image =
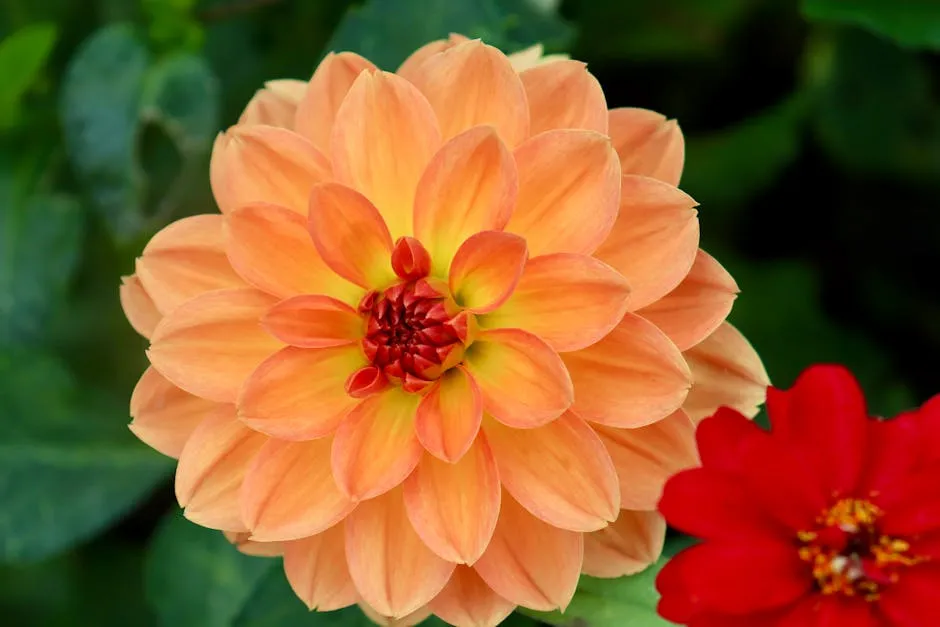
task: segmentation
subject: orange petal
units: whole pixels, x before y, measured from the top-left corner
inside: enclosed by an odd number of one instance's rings
[[[460,43],[468,41],[468,38],[462,35],[451,33],[448,39],[436,40],[426,44],[411,54],[402,64],[396,72],[399,75],[412,81],[418,74],[420,66],[429,58]]]
[[[483,231],[468,238],[456,252],[449,270],[449,287],[456,303],[474,313],[483,313],[496,309],[510,297],[523,272],[527,258],[527,249],[525,240],[519,236],[499,231]]]
[[[141,440],[158,451],[171,457],[178,458],[186,442],[192,433],[205,417],[217,407],[216,403],[191,395],[171,383],[151,366],[146,370],[134,389],[130,403],[130,413],[133,418],[129,428]]]
[[[509,60],[517,72],[521,72],[540,65],[570,58],[567,54],[562,54],[558,53],[545,55],[543,46],[540,42],[529,47],[508,55]]]
[[[560,357],[550,346],[533,334],[517,329],[497,329],[482,332],[467,352],[465,359],[468,370],[480,388],[485,410],[506,425],[518,428],[531,428],[545,424],[561,415],[573,403],[574,393],[571,379]]]
[[[350,573],[358,591],[366,602],[380,614],[392,617],[402,617],[417,610],[437,595],[450,578],[455,565],[442,559],[428,549],[412,527],[407,517],[401,490],[397,489],[380,497],[362,502],[346,521],[346,552]]]
[[[142,336],[149,339],[162,317],[151,298],[136,275],[122,277],[122,283],[119,290],[120,301],[126,317],[134,329]]]
[[[257,430],[282,439],[295,440],[308,440],[331,434],[358,401],[348,396],[344,390],[347,376],[367,363],[359,346],[342,346],[333,348],[311,349],[288,347],[276,353],[262,363],[245,382],[238,400],[239,417],[244,423]]]
[[[553,526],[574,531],[596,531],[617,518],[620,506],[618,479],[613,463],[603,444],[589,425],[569,412],[548,424],[534,429],[513,429],[488,419],[484,426],[487,439],[491,446],[499,469],[499,477],[506,490],[531,513]]]
[[[444,274],[458,247],[469,237],[481,231],[501,230],[510,219],[518,188],[517,171],[512,157],[492,127],[476,127],[451,139],[434,156],[419,182],[415,199],[414,218],[414,234],[428,249],[438,274]]]
[[[556,130],[540,134],[530,139],[516,149],[515,155],[519,176],[519,192],[516,208],[506,230],[524,235],[533,256],[559,252],[590,254],[605,240],[616,218],[620,199],[620,169],[618,159],[607,137],[596,132],[583,130]]]
[[[361,192],[379,209],[394,239],[412,233],[414,196],[418,181],[432,156],[440,146],[441,136],[433,110],[418,90],[403,78],[384,72],[364,72],[357,78],[337,112],[331,140],[331,153],[337,180]]]
[[[385,222],[376,207],[364,196],[351,188],[335,183],[325,183],[315,187],[310,196],[309,228],[315,247],[327,265],[338,275],[357,285],[369,289],[382,289],[396,279],[391,263],[393,243]]]
[[[604,529],[584,536],[584,556],[583,573],[593,577],[612,578],[635,574],[645,569],[658,560],[664,547],[666,524],[664,518],[657,512],[648,512],[623,510],[616,521]]]
[[[278,542],[254,542],[249,539],[251,533],[245,532],[236,532],[222,531],[223,534],[229,542],[233,544],[238,551],[246,555],[261,557],[280,557],[283,553],[283,544]]]
[[[558,351],[575,351],[594,344],[610,332],[620,321],[627,310],[630,288],[623,276],[605,264],[589,256],[569,253],[557,253],[533,258],[527,262],[520,281],[507,302],[495,311],[479,318],[481,326],[488,328],[522,328],[537,335]]]
[[[725,321],[713,334],[684,354],[691,369],[694,384],[683,407],[695,422],[711,415],[721,406],[728,406],[749,417],[755,416],[766,397],[766,391],[770,380],[758,354],[738,330]]]
[[[328,267],[318,253],[309,234],[306,218],[285,207],[262,203],[256,203],[241,208],[227,215],[225,223],[226,250],[230,261],[237,272],[248,282],[266,292],[282,298],[303,294],[325,294],[356,305],[365,293],[362,289],[339,276]]]
[[[617,327],[597,343],[583,350],[562,355],[570,373],[576,393],[572,409],[579,417],[593,422],[621,427],[637,427],[652,423],[666,416],[681,406],[691,385],[691,373],[682,355],[668,337],[653,324],[634,314],[626,314]]]
[[[329,457],[332,441],[330,437],[306,442],[294,442],[272,439],[263,447],[247,470],[241,494],[242,519],[252,534],[252,540],[264,542],[294,540],[320,533],[340,522],[355,506],[338,488],[332,476]]]
[[[421,64],[420,71],[409,77],[427,98],[439,120],[444,139],[451,138],[474,126],[483,125],[493,126],[506,145],[516,146],[529,135],[529,121],[526,95],[521,80],[504,54],[494,47],[486,45],[478,40],[471,40],[459,44],[432,56]]]
[[[136,264],[137,275],[157,309],[165,315],[183,303],[205,292],[221,289],[244,287],[245,283],[233,269],[226,256],[223,239],[223,217],[219,215],[198,215],[181,219],[165,227],[150,240]]]
[[[265,87],[257,92],[251,100],[240,117],[238,123],[274,126],[289,129],[293,128],[295,112],[299,102],[307,88],[307,82],[289,79],[267,81]]]
[[[177,500],[189,520],[206,527],[231,531],[247,531],[247,527],[241,517],[239,497],[246,469],[268,438],[244,426],[236,419],[234,407],[230,405],[221,405],[196,428],[181,453],[176,475],[175,488]]]
[[[286,299],[278,303],[263,316],[261,324],[267,331],[288,345],[306,348],[322,348],[345,345],[355,343],[364,336],[364,322],[361,316],[349,305],[331,297],[319,295],[302,295]]]
[[[449,624],[467,627],[494,627],[503,621],[515,608],[515,604],[499,596],[483,581],[473,568],[465,566],[457,566],[446,587],[428,604],[434,613]]]
[[[310,610],[330,611],[346,607],[356,603],[358,595],[349,574],[345,554],[345,534],[344,527],[341,523],[317,535],[284,544],[284,570],[292,589]]]
[[[667,295],[637,312],[664,331],[680,350],[686,350],[697,344],[713,333],[729,314],[739,290],[737,284],[727,271],[712,257],[700,249],[691,269],[683,281]]]
[[[373,608],[360,599],[358,605],[367,618],[375,624],[381,627],[411,627],[422,623],[430,616],[431,612],[429,608],[425,605],[410,613],[400,618],[395,618],[383,615],[379,613]]]
[[[259,323],[260,317],[276,302],[271,297],[253,289],[236,289],[210,292],[197,297],[178,307],[159,324],[154,332],[148,355],[153,366],[170,381],[187,391],[201,397],[220,402],[234,402],[244,380],[266,358],[282,345],[262,329]]]
[[[474,566],[475,570],[492,590],[512,603],[540,611],[566,608],[574,594],[581,570],[583,554],[583,541],[582,534],[553,527],[530,514],[508,495],[504,493],[497,528],[487,550]]]
[[[444,374],[439,381],[430,387],[418,406],[415,422],[415,428],[417,437],[427,451],[444,461],[455,462],[461,458],[471,445],[478,432],[482,420],[483,408],[482,396],[476,382],[463,368],[453,368]]]
[[[558,60],[550,63],[541,64],[521,72],[520,77],[525,88],[529,107],[531,123],[530,131],[531,135],[554,129],[585,129],[607,134],[608,126],[608,110],[602,87],[594,76],[588,72],[584,63],[571,60]]]
[[[688,273],[698,252],[699,228],[695,201],[678,189],[650,178],[624,175],[619,214],[610,235],[596,251],[595,256],[613,267],[625,276],[632,289],[630,305],[631,312],[645,307],[666,295],[677,286]]]
[[[457,463],[448,463],[426,455],[405,482],[403,487],[405,503],[412,525],[427,546],[444,559],[451,562],[472,564],[480,557],[493,535],[500,509],[500,479],[493,456],[485,438],[476,439],[469,451]]]
[[[307,85],[296,109],[295,126],[296,132],[307,138],[324,154],[330,154],[331,147],[330,142],[335,118],[340,106],[354,82],[363,71],[378,69],[374,64],[357,54],[350,52],[330,53],[329,52],[321,62]]]
[[[648,426],[632,429],[624,429],[595,425],[594,429],[605,445],[614,463],[618,475],[621,494],[621,507],[632,510],[655,510],[666,480],[680,470],[698,465],[698,458],[694,435],[695,428],[687,414],[680,409],[669,416]]]
[[[620,157],[624,174],[633,174],[651,177],[665,182],[673,186],[678,185],[682,173],[684,158],[684,138],[676,122],[656,112],[634,108],[619,108],[609,111],[608,132]]]
[[[414,432],[414,420],[419,396],[405,392],[398,388],[391,389],[361,401],[350,413],[337,431],[332,449],[332,465],[334,477],[342,490],[355,500],[369,499],[386,492],[398,485],[410,474],[421,458],[422,448]]]
[[[314,184],[331,179],[331,169],[329,159],[304,138],[289,130],[272,126],[250,125],[237,125],[217,137],[213,149],[210,164],[210,183],[217,203],[222,213],[228,213],[246,204],[261,202],[285,206],[306,216],[309,193]]]

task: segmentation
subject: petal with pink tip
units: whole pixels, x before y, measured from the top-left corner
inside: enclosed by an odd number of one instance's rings
[[[480,390],[473,378],[463,368],[457,367],[448,371],[434,384],[430,387],[418,406],[415,423],[416,436],[427,451],[438,458],[448,462],[455,462],[461,458],[471,445],[479,430],[483,413],[483,402]]]
[[[125,315],[133,328],[142,336],[149,339],[162,316],[151,298],[136,275],[122,277],[122,283],[119,290],[120,301]]]
[[[685,148],[683,135],[676,122],[656,112],[635,108],[618,108],[609,111],[608,132],[620,157],[624,174],[633,174],[651,177],[665,182],[673,186],[678,185],[683,168]]]
[[[289,79],[267,81],[264,88],[257,91],[246,107],[239,119],[238,124],[265,125],[292,129],[294,125],[294,116],[299,102],[307,88],[307,83],[304,81]]]
[[[484,231],[469,237],[458,249],[450,266],[448,283],[452,294],[457,304],[475,313],[484,313],[495,310],[508,299],[523,273],[527,258],[526,240],[516,235],[499,231]]]
[[[474,569],[466,566],[457,566],[446,587],[428,604],[434,614],[450,624],[468,627],[494,627],[507,618],[515,608],[514,604],[495,593],[479,576]]]
[[[395,73],[413,82],[415,77],[419,75],[419,68],[425,61],[438,53],[453,47],[458,44],[470,40],[466,37],[455,33],[451,33],[448,39],[435,40],[423,46],[411,54],[402,64]]]
[[[350,305],[331,297],[319,295],[300,295],[279,302],[262,317],[261,324],[270,333],[288,345],[306,348],[324,348],[355,343],[364,336],[364,320]]]
[[[340,524],[314,536],[286,543],[284,547],[284,570],[292,589],[310,610],[329,611],[340,609],[355,604],[358,596],[346,563],[344,526]]]
[[[604,529],[584,535],[584,556],[583,573],[593,577],[614,578],[635,574],[645,569],[658,560],[664,547],[666,524],[664,518],[657,512],[622,510],[617,520]]]
[[[218,404],[187,393],[171,383],[151,366],[146,370],[134,389],[130,403],[130,413],[133,418],[129,428],[141,440],[158,451],[171,457],[178,458],[186,442],[196,428]]]
[[[608,110],[602,87],[582,62],[570,60],[558,60],[553,62],[541,64],[521,72],[520,77],[525,88],[529,107],[531,123],[530,131],[531,135],[554,129],[584,129],[606,134],[608,129]]]

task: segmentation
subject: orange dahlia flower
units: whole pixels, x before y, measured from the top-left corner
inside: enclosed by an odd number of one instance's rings
[[[221,214],[188,217],[166,227],[149,242],[120,292],[128,319],[151,342],[148,368],[131,398],[132,432],[164,454],[179,457],[175,492],[190,521],[225,532],[245,552],[282,556],[293,589],[312,609],[329,610],[360,602],[371,616],[415,622],[432,612],[454,625],[496,625],[518,605],[540,610],[566,607],[581,573],[610,578],[638,571],[659,557],[665,525],[654,509],[667,476],[696,462],[693,423],[724,403],[752,415],[763,395],[767,377],[751,347],[725,320],[738,288],[716,260],[698,249],[699,230],[694,201],[678,189],[684,142],[676,123],[643,109],[608,109],[600,85],[581,62],[541,58],[539,48],[509,57],[482,42],[453,37],[421,48],[393,75],[352,53],[328,54],[309,82],[275,80],[256,95],[237,124],[216,139],[210,179]]]

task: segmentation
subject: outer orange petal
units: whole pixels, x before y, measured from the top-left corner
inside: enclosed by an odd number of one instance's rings
[[[307,82],[289,79],[267,81],[264,88],[257,91],[240,117],[239,124],[256,124],[280,127],[290,129],[294,127],[294,116],[299,102],[307,88]]]
[[[634,314],[626,314],[620,323],[602,340],[583,350],[562,355],[577,392],[572,409],[580,418],[603,424],[621,427],[639,427],[659,420],[681,406],[691,386],[691,373],[682,355],[668,337],[653,324]]]
[[[518,189],[518,179],[514,160],[492,127],[475,127],[453,138],[436,153],[421,178],[416,194],[414,212],[414,233],[430,253],[436,274],[443,276],[458,247],[469,237],[481,231],[502,229],[510,219]]]
[[[414,198],[418,180],[441,142],[441,135],[433,110],[421,93],[403,78],[383,72],[365,73],[359,75],[337,112],[331,140],[331,152],[337,180],[361,192],[379,209],[394,238],[411,234]]]
[[[222,533],[229,542],[233,544],[238,551],[246,555],[261,557],[277,557],[283,555],[283,543],[273,542],[254,542],[249,539],[251,533],[245,532],[235,532],[223,531]]]
[[[588,424],[569,412],[548,424],[534,429],[511,429],[491,420],[486,421],[484,429],[496,459],[502,484],[517,501],[533,514],[553,526],[574,531],[596,531],[616,519],[620,508],[618,481],[614,465],[602,442]]]
[[[651,178],[632,176],[623,176],[620,212],[609,236],[597,250],[595,256],[615,268],[626,277],[633,291],[630,303],[631,312],[645,307],[666,295],[679,284],[688,273],[696,257],[699,241],[699,227],[695,201],[676,188]]]
[[[380,497],[362,502],[346,521],[346,553],[351,576],[362,598],[380,614],[393,617],[402,617],[420,608],[437,595],[450,578],[455,565],[442,559],[432,552],[417,535],[407,517],[401,491],[397,489]]]
[[[337,112],[352,85],[363,71],[377,71],[378,67],[360,55],[350,52],[330,53],[321,61],[307,85],[297,107],[294,125],[297,132],[308,139],[324,154],[330,154],[332,131]]]
[[[530,133],[534,135],[549,130],[567,128],[587,129],[607,134],[608,126],[608,110],[602,87],[594,76],[588,72],[584,63],[571,60],[559,60],[549,63],[541,64],[521,72],[520,77],[525,88],[529,105],[531,124]]]
[[[129,427],[132,432],[145,443],[160,452],[171,457],[178,458],[191,434],[207,415],[217,407],[216,403],[191,395],[171,383],[151,366],[144,373],[133,391],[130,403],[130,413],[133,419]]]
[[[583,130],[555,130],[536,135],[517,148],[515,154],[519,176],[519,193],[515,211],[506,229],[525,236],[532,256],[560,252],[590,254],[605,240],[616,218],[620,199],[620,165],[607,137],[596,132]]]
[[[608,578],[614,578],[638,573],[657,561],[662,553],[665,539],[666,525],[664,518],[657,512],[650,512],[623,510],[616,521],[604,529],[584,536],[584,562],[582,571],[589,576]]]
[[[482,393],[485,410],[506,425],[518,428],[531,428],[545,424],[558,417],[571,406],[574,398],[574,391],[571,379],[560,357],[550,346],[536,336],[518,329],[496,329],[482,332],[466,354],[467,369],[477,383]]]
[[[711,415],[721,406],[731,407],[749,417],[756,415],[764,401],[770,380],[758,354],[740,332],[725,321],[712,335],[685,353],[685,357],[691,369],[694,384],[683,407],[695,422]]]
[[[420,67],[420,71],[409,77],[427,98],[437,115],[445,140],[479,124],[493,126],[507,145],[516,146],[529,135],[529,118],[525,92],[521,80],[504,54],[494,47],[486,45],[478,40],[471,40],[456,45],[425,60]]]
[[[686,413],[679,410],[665,418],[648,426],[634,429],[621,429],[596,425],[595,429],[609,452],[617,471],[621,494],[621,507],[632,510],[655,510],[666,480],[678,471],[699,464],[694,435],[694,425]]]
[[[447,586],[428,604],[435,614],[450,624],[468,627],[494,627],[503,621],[514,610],[516,605],[495,593],[479,576],[474,569],[466,566],[457,566]]]
[[[457,304],[475,313],[484,313],[496,309],[508,299],[523,273],[528,254],[525,240],[519,236],[499,231],[484,231],[469,237],[458,249],[450,266],[448,283],[452,294]]]
[[[367,618],[380,627],[410,627],[420,624],[430,616],[431,612],[429,608],[425,605],[410,613],[400,618],[394,618],[380,614],[376,610],[360,599],[358,605]]]
[[[474,567],[476,571],[491,589],[513,603],[541,611],[566,608],[574,594],[581,570],[583,554],[583,541],[582,534],[556,528],[532,516],[508,495],[504,493],[499,520],[495,533],[486,551]]]
[[[609,266],[589,256],[567,253],[557,253],[533,258],[528,261],[519,283],[506,303],[497,310],[480,318],[481,325],[487,328],[523,328],[537,335],[558,351],[572,351],[582,349],[600,340],[618,324],[627,310],[630,289],[625,278]]]
[[[656,178],[674,186],[678,184],[682,173],[684,158],[684,138],[676,122],[656,112],[634,108],[620,108],[609,111],[609,134],[620,157],[624,174],[634,174]]]
[[[183,303],[201,294],[213,290],[242,287],[246,284],[232,268],[225,254],[223,239],[223,216],[207,214],[187,217],[170,224],[155,235],[146,246],[136,265],[137,275],[157,309],[165,315]]]
[[[148,355],[153,366],[170,381],[187,391],[201,397],[220,402],[234,402],[245,378],[267,357],[276,351],[282,344],[262,330],[259,323],[261,316],[276,302],[271,297],[253,289],[238,289],[210,292],[197,297],[178,307],[159,324],[154,332]]]
[[[455,462],[461,458],[471,445],[479,430],[483,412],[483,402],[480,390],[473,378],[462,368],[453,368],[444,374],[439,381],[431,386],[417,408],[415,427],[417,437],[427,451],[444,461]]]
[[[188,519],[202,526],[230,531],[247,531],[247,527],[241,517],[239,497],[246,469],[268,438],[249,429],[237,421],[233,405],[222,405],[201,423],[192,434],[182,452],[177,470],[175,486],[176,496]]]
[[[314,349],[284,348],[263,362],[245,382],[238,400],[239,417],[244,423],[257,430],[282,439],[303,440],[318,438],[333,432],[358,401],[345,393],[345,381],[350,374],[367,363],[359,346],[342,346],[332,348]]]
[[[700,249],[689,273],[681,283],[667,295],[637,312],[655,324],[669,336],[680,350],[687,350],[713,333],[729,314],[739,290],[733,278],[715,259]]]
[[[416,531],[428,547],[444,559],[451,562],[472,564],[482,555],[494,532],[500,508],[500,482],[495,461],[484,437],[476,439],[469,451],[457,463],[448,463],[426,455],[404,484],[404,498],[409,518]]]
[[[315,184],[331,178],[330,160],[307,140],[292,131],[272,126],[252,125],[237,125],[217,137],[213,148],[210,166],[210,182],[217,203],[222,213],[228,213],[246,204],[262,202],[285,206],[303,215],[307,214],[307,202],[310,190]]]
[[[459,34],[451,33],[448,39],[436,40],[426,44],[411,54],[402,64],[399,68],[396,73],[401,76],[410,80],[414,79],[418,74],[420,66],[429,58],[460,43],[468,41],[468,38]]]
[[[291,587],[297,595],[311,610],[330,611],[353,605],[357,601],[358,595],[349,573],[345,555],[345,529],[341,524],[330,528],[320,534],[284,544],[284,570]]]
[[[122,277],[122,282],[119,291],[121,305],[128,320],[134,329],[145,338],[149,338],[162,317],[151,298],[136,275]]]
[[[289,345],[306,348],[322,348],[352,344],[364,337],[364,320],[352,307],[343,302],[327,296],[317,295],[302,295],[286,299],[278,303],[263,316],[261,324],[268,332]]]
[[[332,476],[329,455],[332,442],[329,437],[305,442],[290,442],[273,439],[263,446],[247,470],[241,494],[242,519],[252,534],[252,540],[263,542],[294,540],[320,533],[340,522],[354,508],[354,504],[339,490]]]
[[[228,257],[234,268],[246,281],[264,291],[282,298],[303,294],[325,294],[356,305],[365,293],[362,289],[339,276],[328,267],[318,253],[309,234],[307,218],[285,207],[262,203],[256,203],[241,208],[227,215],[225,227],[225,244]]]
[[[396,387],[382,393],[363,400],[350,413],[337,431],[332,449],[332,465],[334,477],[342,490],[355,500],[370,499],[386,492],[398,485],[411,473],[421,458],[422,448],[414,432],[414,420],[418,399],[417,395],[406,393]]]

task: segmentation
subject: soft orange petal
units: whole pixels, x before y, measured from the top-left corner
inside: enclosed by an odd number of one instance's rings
[[[579,417],[593,422],[621,427],[639,427],[659,420],[681,406],[691,385],[691,373],[682,355],[668,337],[653,324],[634,314],[626,314],[619,324],[599,342],[583,350],[562,355],[574,384],[575,399],[572,409]]]
[[[533,258],[526,263],[524,272],[510,299],[495,311],[480,318],[480,325],[486,328],[522,328],[537,335],[558,351],[564,352],[582,349],[600,340],[618,324],[627,310],[630,289],[625,278],[609,266],[589,256],[569,253],[557,253]]]
[[[364,290],[342,278],[328,267],[318,253],[309,234],[307,218],[285,207],[262,203],[255,203],[241,208],[227,215],[225,223],[225,244],[228,257],[234,268],[247,282],[268,293],[283,298],[303,294],[323,294],[337,298],[351,304],[357,304],[364,294]]]
[[[129,427],[132,432],[145,443],[160,452],[171,457],[178,458],[191,434],[207,415],[217,407],[216,403],[191,395],[171,383],[151,366],[146,370],[133,391],[130,403],[130,413],[133,419]]]
[[[154,332],[148,355],[153,366],[168,379],[185,390],[201,397],[220,402],[234,402],[245,379],[263,360],[283,345],[263,330],[259,323],[260,318],[276,301],[269,296],[253,289],[236,289],[210,292],[197,297],[178,307],[159,324]]]
[[[355,500],[369,499],[386,492],[398,485],[410,474],[420,460],[423,450],[414,432],[414,420],[419,396],[405,392],[398,388],[394,388],[363,400],[350,412],[337,431],[332,449],[332,465],[334,477],[342,490]]]
[[[302,295],[286,299],[278,303],[263,316],[261,324],[267,331],[288,345],[306,348],[322,348],[345,345],[355,343],[364,336],[364,319],[349,305],[331,297],[319,295]]]
[[[729,323],[724,322],[713,334],[684,354],[692,372],[693,387],[683,407],[695,422],[711,415],[721,406],[728,406],[749,417],[757,414],[766,397],[766,390],[770,380],[758,354],[744,336]]]
[[[221,289],[244,287],[245,283],[233,269],[226,257],[223,238],[223,217],[219,215],[198,215],[181,219],[165,227],[150,240],[136,264],[137,276],[158,310],[165,315],[183,303],[205,292]]]
[[[376,610],[360,599],[358,604],[364,615],[375,624],[381,627],[412,627],[420,624],[426,620],[431,614],[430,608],[426,605],[400,618],[394,618],[380,614]]]
[[[162,316],[151,298],[136,275],[122,277],[122,283],[119,290],[120,301],[125,315],[133,328],[142,336],[149,339]]]
[[[452,294],[457,304],[475,313],[484,313],[496,309],[510,297],[523,272],[527,258],[527,249],[525,240],[519,236],[499,231],[483,231],[468,238],[458,249],[450,266],[448,283]]]
[[[482,392],[485,410],[506,425],[518,428],[531,428],[545,424],[558,417],[571,406],[574,398],[574,391],[570,377],[560,357],[550,346],[533,334],[517,329],[497,329],[482,332],[466,354],[465,360],[468,369]]]
[[[583,573],[593,577],[612,578],[635,574],[645,569],[658,560],[664,547],[666,524],[664,518],[657,512],[623,510],[616,521],[604,529],[584,536],[584,556]]]
[[[651,178],[632,176],[623,176],[620,212],[609,236],[597,250],[595,256],[613,267],[625,276],[632,289],[630,308],[632,312],[647,306],[666,295],[677,286],[688,273],[698,252],[699,238],[699,225],[694,200],[676,188]]]
[[[217,137],[213,148],[210,166],[210,180],[213,193],[220,210],[226,214],[246,204],[261,202],[285,206],[303,215],[307,213],[308,196],[313,185],[332,178],[329,159],[302,136],[283,128],[258,125],[237,125]]]
[[[694,435],[694,425],[688,415],[682,410],[678,410],[669,416],[648,426],[632,429],[622,429],[597,425],[594,428],[606,447],[614,463],[618,475],[621,494],[621,507],[626,509],[650,511],[656,509],[664,485],[668,478],[680,470],[697,465],[698,458]]]
[[[686,350],[697,344],[713,333],[729,314],[739,290],[737,284],[727,271],[712,257],[700,249],[691,269],[683,281],[667,295],[637,312],[645,318],[655,324],[668,335],[680,350]]]
[[[375,71],[379,68],[361,56],[352,52],[330,53],[321,62],[307,85],[297,107],[294,125],[296,132],[307,138],[324,154],[330,154],[332,131],[337,112],[352,85],[363,71]]]
[[[512,603],[540,611],[566,608],[574,594],[582,567],[583,551],[583,534],[554,527],[531,515],[508,495],[504,493],[497,528],[487,550],[473,567],[491,589]]]
[[[602,87],[594,76],[588,72],[584,63],[571,60],[558,60],[550,63],[541,64],[521,72],[520,76],[528,99],[531,123],[530,134],[535,135],[542,132],[555,129],[586,129],[606,134],[608,129],[608,110]]]
[[[455,462],[461,458],[471,445],[478,432],[481,423],[483,411],[483,402],[481,393],[475,381],[463,368],[453,368],[444,374],[439,381],[431,386],[418,406],[415,422],[415,428],[417,437],[427,451],[444,461]]]
[[[430,253],[437,274],[444,275],[459,245],[477,232],[491,230],[501,230],[510,219],[518,190],[518,179],[514,160],[492,127],[475,127],[453,138],[436,153],[418,184],[414,212],[414,233]]]
[[[291,587],[297,595],[311,610],[330,611],[346,607],[356,603],[358,596],[346,563],[344,526],[340,524],[314,536],[286,543],[284,547],[284,570]]]
[[[619,108],[609,111],[608,132],[620,157],[624,174],[633,174],[652,177],[674,186],[679,184],[684,162],[684,138],[676,122],[656,112],[634,108]]]
[[[476,439],[468,452],[457,463],[448,463],[426,455],[404,484],[404,497],[409,518],[419,536],[435,553],[450,562],[472,564],[480,557],[493,535],[500,509],[500,479],[492,453],[484,437]]]
[[[241,494],[242,517],[254,540],[264,542],[294,540],[320,533],[340,522],[354,508],[354,504],[339,490],[332,476],[330,462],[331,437],[305,442],[294,442],[272,439],[263,447],[247,470]]]
[[[416,88],[403,78],[383,72],[363,72],[355,81],[337,113],[331,140],[331,151],[337,180],[361,192],[379,209],[394,239],[412,233],[414,196],[419,179],[441,142],[440,131],[433,111],[427,101]]]
[[[359,346],[342,346],[333,348],[311,349],[288,347],[276,353],[262,363],[245,382],[238,400],[239,417],[244,423],[257,430],[279,438],[291,440],[306,440],[322,437],[333,432],[358,401],[345,393],[345,382],[348,376],[367,363]]]
[[[267,81],[263,89],[258,90],[245,109],[239,119],[239,124],[256,124],[280,127],[290,129],[294,127],[294,117],[298,104],[307,88],[307,82],[289,79]]]
[[[233,544],[238,551],[246,555],[261,557],[277,557],[283,555],[284,544],[277,542],[254,542],[249,539],[251,533],[245,532],[238,532],[222,531],[223,534],[229,542]]]
[[[503,52],[478,40],[470,40],[451,47],[428,58],[410,78],[427,98],[436,114],[445,140],[481,124],[492,126],[507,145],[516,146],[529,135],[529,121],[526,97],[522,82]]]
[[[247,531],[247,527],[242,519],[239,497],[247,466],[269,438],[243,426],[236,418],[233,405],[221,405],[196,428],[181,453],[176,475],[175,488],[177,500],[189,520],[206,527],[231,531]]]
[[[569,412],[548,424],[534,429],[515,429],[504,426],[493,420],[486,420],[484,429],[496,459],[502,484],[517,501],[533,514],[553,526],[574,531],[596,531],[616,519],[620,506],[618,479],[613,463],[603,444],[588,424]]]
[[[515,608],[515,604],[499,596],[483,581],[473,568],[458,565],[446,587],[431,601],[429,605],[434,614],[450,624],[465,627],[494,627],[506,619]]]
[[[605,240],[616,218],[620,199],[620,168],[618,160],[608,138],[596,132],[583,130],[556,130],[540,134],[530,139],[516,149],[515,154],[519,176],[519,191],[516,208],[506,229],[525,236],[532,256],[560,252],[590,254]]]
[[[451,33],[448,39],[436,40],[426,44],[411,54],[402,64],[395,73],[409,80],[411,80],[418,75],[420,66],[429,58],[460,43],[468,41],[468,38],[462,35]]]
[[[350,573],[358,591],[366,602],[380,614],[392,617],[402,617],[420,608],[437,595],[446,584],[455,565],[440,558],[428,548],[413,529],[407,516],[401,490],[397,489],[379,497],[362,502],[346,521],[346,552]]]

